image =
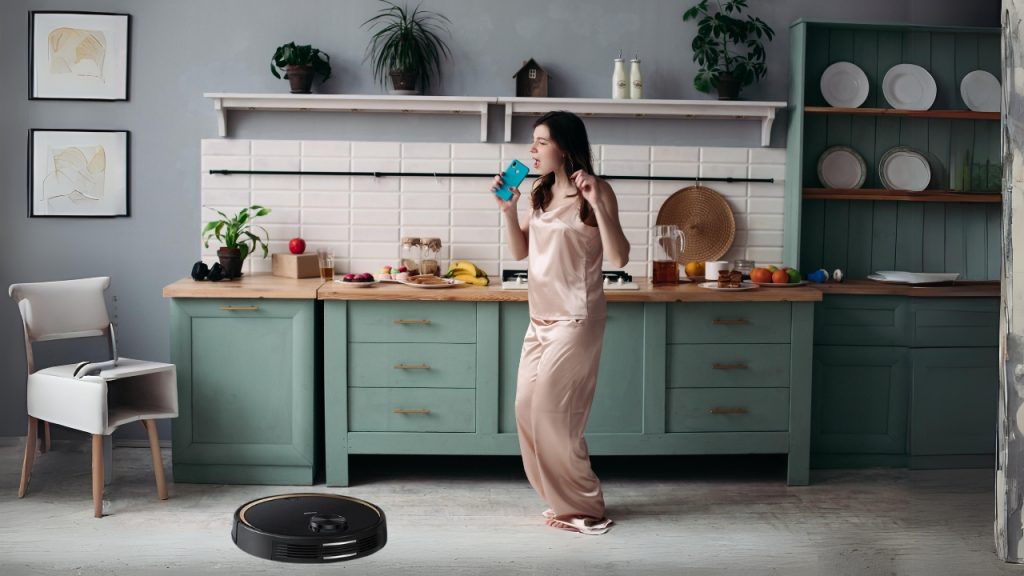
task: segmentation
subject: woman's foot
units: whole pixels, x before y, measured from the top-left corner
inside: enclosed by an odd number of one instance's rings
[[[554,513],[553,509],[549,508],[542,512],[542,516],[546,519],[550,519],[555,517],[555,513]]]
[[[551,527],[567,531],[590,535],[599,535],[608,532],[613,524],[613,521],[607,518],[597,519],[587,517],[571,516],[558,518],[553,516],[546,519],[545,524]]]

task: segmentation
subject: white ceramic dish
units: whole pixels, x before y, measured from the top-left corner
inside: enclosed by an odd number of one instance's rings
[[[878,271],[873,274],[869,274],[868,278],[876,281],[888,283],[911,284],[918,284],[944,282],[949,282],[957,280],[961,274],[957,273],[930,273],[897,271]]]
[[[895,109],[916,110],[926,110],[930,109],[935,99],[937,90],[934,78],[922,67],[911,64],[898,64],[889,69],[883,78],[882,87],[883,94],[887,102]]]
[[[334,282],[341,285],[352,288],[367,288],[375,285],[379,283],[379,282],[375,280],[370,282],[363,282],[347,281],[339,279],[335,279]]]
[[[823,97],[832,107],[849,108],[856,108],[861,106],[867,98],[869,91],[869,84],[868,79],[862,69],[851,62],[835,62],[826,69],[820,78],[820,89]]]
[[[717,286],[717,282],[705,282],[698,284],[701,288],[722,291],[737,291],[750,290],[758,288],[756,284],[746,281],[742,281],[740,287],[732,288],[725,287],[721,288]]]
[[[867,168],[866,163],[862,156],[851,148],[844,146],[834,146],[825,150],[819,158],[818,165],[818,175],[821,182],[826,188],[837,189],[853,189],[860,188],[865,181]]]
[[[415,288],[428,289],[436,289],[451,288],[466,283],[463,281],[454,279],[442,278],[445,283],[429,284],[418,284],[413,282],[403,281],[395,281],[403,285]]]
[[[808,281],[802,280],[795,283],[766,283],[755,282],[753,283],[759,286],[773,288],[789,288],[801,286],[808,284]]]
[[[927,188],[931,180],[931,168],[926,158],[920,153],[908,147],[898,146],[887,151],[879,161],[879,176],[885,188],[895,190],[921,191]]]
[[[989,72],[982,70],[974,70],[963,77],[960,86],[960,93],[964,102],[970,110],[982,112],[999,112],[1001,108],[1002,89],[999,80]]]

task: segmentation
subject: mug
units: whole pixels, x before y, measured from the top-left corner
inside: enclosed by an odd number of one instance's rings
[[[706,281],[712,282],[718,280],[720,271],[730,271],[731,269],[730,262],[721,260],[717,261],[705,261],[705,277]]]

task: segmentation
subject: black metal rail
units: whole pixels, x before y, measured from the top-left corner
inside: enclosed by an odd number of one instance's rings
[[[381,177],[422,177],[445,178],[492,178],[496,173],[464,173],[442,172],[399,172],[377,171],[299,171],[277,170],[224,170],[212,169],[208,172],[213,175],[295,175],[318,176],[358,176]],[[684,181],[742,183],[775,183],[775,178],[698,177],[690,176],[631,176],[599,175],[600,178],[610,180]]]

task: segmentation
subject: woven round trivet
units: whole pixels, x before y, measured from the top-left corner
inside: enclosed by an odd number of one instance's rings
[[[684,249],[678,258],[679,262],[718,260],[729,250],[735,238],[735,220],[728,202],[718,192],[703,186],[690,186],[677,191],[664,202],[659,211],[656,220],[657,224],[676,224],[683,233],[685,240]]]

